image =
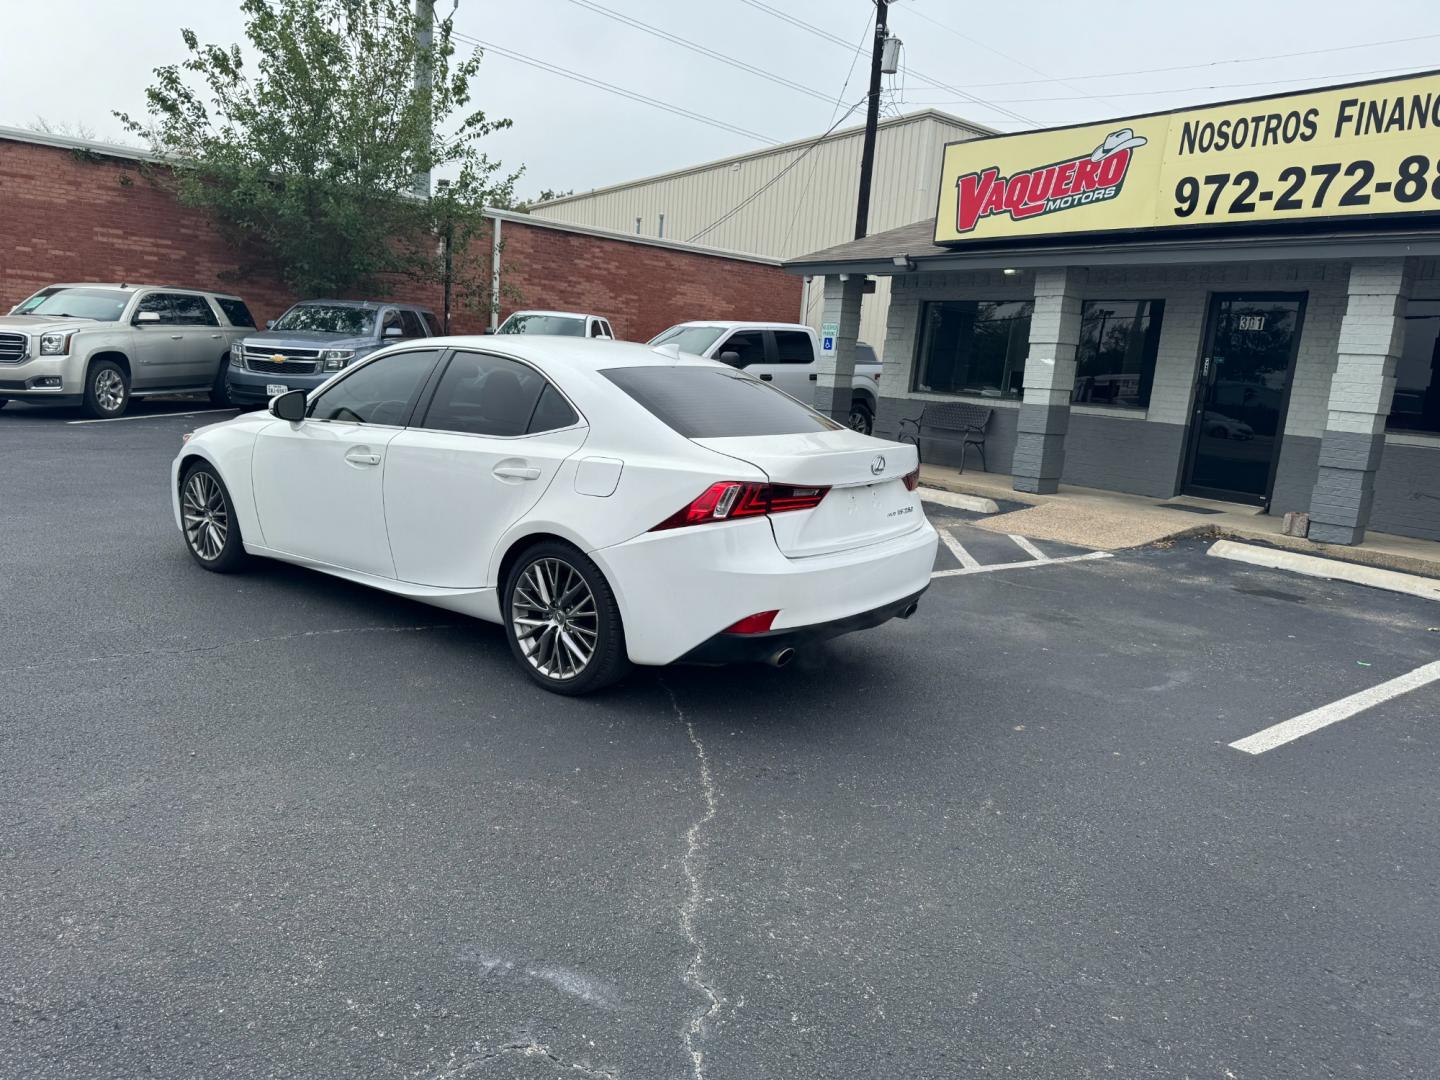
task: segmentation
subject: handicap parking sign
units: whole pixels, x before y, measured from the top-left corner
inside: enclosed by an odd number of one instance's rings
[[[829,336],[828,336],[823,338],[822,347],[824,351],[834,351],[834,338]]]

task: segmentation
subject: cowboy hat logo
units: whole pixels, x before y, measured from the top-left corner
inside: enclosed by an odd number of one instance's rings
[[[1109,200],[1118,196],[1134,153],[1149,142],[1130,128],[1121,128],[1107,134],[1096,148],[1064,160],[1014,171],[1008,176],[1001,175],[999,165],[957,176],[956,231],[962,234],[974,230],[982,219],[1003,214],[1016,221]]]

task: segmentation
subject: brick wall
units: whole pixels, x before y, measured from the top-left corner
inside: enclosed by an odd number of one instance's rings
[[[275,318],[298,297],[277,281],[238,276],[238,261],[212,222],[202,212],[184,208],[142,174],[136,161],[82,154],[62,148],[0,138],[0,313],[46,285],[64,281],[123,281],[179,285],[233,292],[245,298],[257,320]],[[794,321],[799,311],[802,281],[771,265],[505,221],[502,227],[504,286],[520,295],[503,299],[502,314],[519,307],[592,311],[609,317],[618,336],[642,341],[675,322],[701,318]],[[441,289],[400,283],[391,296],[441,310]],[[455,309],[452,325],[457,332],[479,332],[488,322],[487,312]],[[488,240],[483,240],[482,264],[489,266]]]

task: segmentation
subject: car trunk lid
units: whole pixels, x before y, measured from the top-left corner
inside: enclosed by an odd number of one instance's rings
[[[919,466],[914,446],[882,443],[847,429],[796,434],[695,439],[702,446],[761,468],[773,484],[802,488],[825,487],[830,489],[815,509],[771,514],[769,518],[779,549],[790,558],[822,555],[878,543],[918,528],[924,520],[917,495],[906,488],[903,478]]]

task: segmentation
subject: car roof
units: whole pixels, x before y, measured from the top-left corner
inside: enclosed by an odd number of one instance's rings
[[[522,310],[513,312],[506,319],[517,316],[551,316],[581,319],[593,317],[600,318],[605,317],[586,313],[536,309],[534,310]]]
[[[204,288],[169,284],[122,283],[108,282],[67,282],[55,283],[43,288],[101,288],[136,292],[146,290],[159,290],[177,292],[198,293],[228,299],[241,299],[238,295]]]
[[[657,346],[599,338],[588,338],[542,335],[487,335],[438,336],[422,339],[425,348],[446,347],[471,349],[530,362],[546,370],[596,372],[618,367],[699,365],[730,370],[726,365],[681,352],[673,346]]]
[[[813,329],[805,324],[797,323],[735,320],[695,320],[673,325],[670,329],[674,329],[678,327],[699,327],[725,329],[742,327],[746,328],[767,329],[808,330]]]

